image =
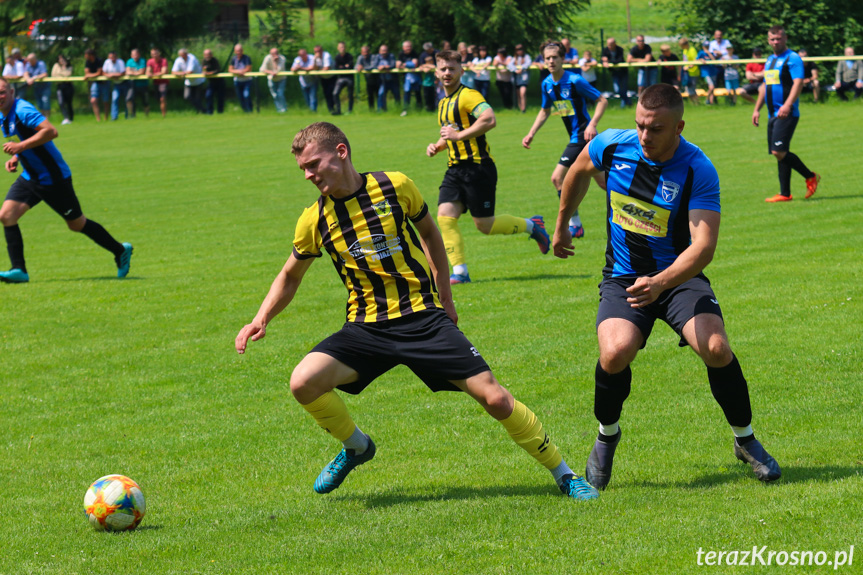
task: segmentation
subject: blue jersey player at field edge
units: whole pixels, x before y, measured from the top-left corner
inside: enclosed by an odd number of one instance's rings
[[[563,68],[565,50],[562,44],[549,42],[542,45],[540,50],[543,55],[543,60],[550,74],[541,82],[542,101],[541,108],[532,126],[522,141],[523,148],[529,149],[535,135],[553,113],[559,114],[571,138],[551,176],[551,180],[559,197],[562,184],[567,172],[584,147],[597,135],[597,126],[607,106],[607,100],[579,74]],[[584,237],[584,229],[577,211],[569,223],[569,233],[576,238]],[[587,107],[587,100],[597,103],[593,119],[589,113]],[[597,183],[602,187],[605,183],[598,178]]]
[[[764,83],[760,86],[751,122],[755,127],[759,126],[760,110],[763,104],[767,104],[769,115],[767,130],[768,152],[776,157],[778,164],[778,174],[780,185],[780,193],[765,199],[769,203],[792,201],[790,185],[792,169],[796,171],[806,179],[807,190],[805,198],[809,198],[816,192],[821,176],[808,169],[799,157],[790,151],[790,143],[799,119],[799,109],[797,101],[802,89],[804,74],[804,68],[802,60],[798,54],[787,48],[787,36],[782,26],[774,26],[767,32],[768,42],[775,52],[766,60],[764,72]]]
[[[716,296],[703,272],[715,253],[720,221],[719,184],[716,169],[701,150],[680,136],[684,126],[682,97],[675,87],[663,83],[646,88],[636,107],[636,130],[608,130],[597,136],[581,154],[565,178],[553,243],[554,255],[565,259],[575,253],[566,229],[567,221],[584,197],[592,177],[605,172],[609,236],[597,318],[597,332],[600,356],[595,369],[595,415],[599,422],[599,434],[586,465],[586,479],[597,488],[604,489],[610,482],[614,453],[621,437],[619,421],[624,401],[629,395],[632,376],[630,365],[645,344],[657,319],[662,319],[680,335],[680,346],[690,345],[706,365],[711,390],[734,433],[733,455],[749,464],[760,481],[770,481],[780,478],[780,467],[754,436],[748,387],[741,368],[730,347]],[[678,427],[680,421],[671,420],[668,427]]]
[[[6,141],[2,151],[12,157],[4,163],[6,172],[15,173],[20,165],[24,170],[12,185],[0,209],[0,220],[3,224],[8,253],[12,264],[11,270],[0,272],[0,281],[8,283],[27,283],[29,278],[24,256],[23,238],[17,222],[25,213],[43,200],[65,220],[70,230],[82,233],[113,254],[117,268],[117,277],[124,278],[128,274],[133,248],[131,244],[117,242],[99,223],[84,217],[72,184],[71,172],[53,141],[58,135],[56,128],[28,102],[16,98],[14,88],[4,79],[0,79],[0,120],[4,137],[9,138],[17,136],[19,141]]]

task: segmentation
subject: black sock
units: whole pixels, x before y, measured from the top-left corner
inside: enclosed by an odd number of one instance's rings
[[[787,151],[784,161],[788,162],[791,167],[805,178],[807,179],[814,177],[814,173],[809,170],[796,154]]]
[[[755,437],[754,433],[744,437],[738,437],[737,436],[736,441],[739,446],[743,446],[755,439]]]
[[[27,274],[24,256],[24,251],[23,238],[19,227],[16,223],[15,225],[4,227],[5,237],[7,245],[7,249],[11,264],[11,269],[20,269]]]
[[[732,360],[727,366],[720,368],[707,367],[708,377],[712,394],[722,409],[729,424],[735,427],[746,427],[751,424],[752,414],[747,384],[736,356]]]
[[[115,258],[121,256],[125,248],[111,236],[105,229],[105,228],[93,220],[87,219],[85,224],[81,232],[101,247],[113,253]]]
[[[597,361],[595,372],[595,390],[594,413],[597,420],[604,425],[610,425],[619,421],[624,402],[630,394],[632,373],[629,365],[622,372],[615,374],[610,374],[604,371]]]
[[[778,174],[780,186],[780,193],[782,196],[789,197],[791,196],[790,185],[792,168],[790,164],[784,159],[778,162]]]

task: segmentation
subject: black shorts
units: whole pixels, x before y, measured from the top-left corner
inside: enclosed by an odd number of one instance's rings
[[[41,185],[32,180],[26,180],[20,175],[9,190],[5,199],[27,204],[32,208],[43,200],[56,212],[67,221],[75,220],[83,215],[78,199],[74,191],[71,177],[53,185]]]
[[[495,162],[484,162],[480,164],[471,163],[454,164],[448,168],[439,190],[439,204],[445,203],[460,202],[465,206],[465,211],[470,211],[471,215],[476,218],[494,216],[497,178],[497,172]]]
[[[569,168],[575,161],[587,143],[585,141],[580,143],[569,143],[562,154],[558,164]]]
[[[600,301],[596,324],[597,328],[605,319],[614,318],[625,319],[638,327],[644,338],[643,348],[649,337],[656,319],[664,320],[680,337],[680,347],[688,345],[681,332],[687,322],[698,314],[709,313],[722,317],[722,313],[708,279],[703,274],[699,275],[676,287],[662,293],[656,301],[643,308],[632,308],[626,300],[629,295],[625,288],[632,286],[637,278],[631,277],[605,278],[600,285]]]
[[[756,83],[748,83],[742,87],[747,95],[753,96],[757,95],[760,88],[761,83],[760,82]]]
[[[800,117],[791,116],[784,118],[774,116],[769,119],[767,127],[768,149],[768,153],[775,151],[788,152],[791,140]]]
[[[467,379],[490,369],[477,350],[442,310],[415,312],[399,319],[370,323],[346,322],[341,329],[318,344],[310,351],[327,354],[358,372],[359,376],[356,381],[338,386],[341,391],[357,395],[378,377],[398,365],[406,365],[433,391],[460,391],[449,381]]]

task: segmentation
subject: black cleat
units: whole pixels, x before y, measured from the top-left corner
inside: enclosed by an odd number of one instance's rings
[[[591,452],[587,463],[585,476],[588,482],[599,490],[604,490],[610,481],[612,470],[614,454],[622,434],[622,430],[620,428],[617,433],[610,442],[606,443],[597,438],[594,446]]]
[[[775,460],[763,447],[757,439],[753,439],[742,446],[737,443],[737,439],[735,438],[733,451],[736,458],[749,464],[758,479],[764,482],[769,482],[781,478],[781,470],[778,464]]]

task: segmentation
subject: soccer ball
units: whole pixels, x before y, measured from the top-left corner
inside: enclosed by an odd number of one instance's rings
[[[144,496],[139,486],[134,480],[122,475],[108,475],[98,479],[90,486],[85,495],[84,502],[84,509],[91,525],[98,531],[112,531],[133,530],[138,526],[146,512],[146,506]]]

